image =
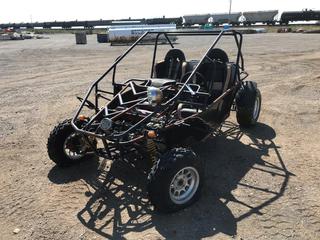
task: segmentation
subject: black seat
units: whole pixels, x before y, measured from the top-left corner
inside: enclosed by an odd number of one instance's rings
[[[208,62],[206,63],[205,63],[200,67],[199,72],[205,77],[206,81],[206,87],[211,97],[210,98],[212,101],[223,93],[223,89],[226,81],[227,75],[227,65],[226,63],[214,62]]]
[[[158,78],[163,78],[176,80],[180,80],[182,71],[182,67],[183,61],[184,63],[186,59],[184,53],[179,49],[173,49],[169,50],[165,57],[164,61],[157,63],[155,67],[155,77]]]
[[[223,121],[228,117],[230,110],[236,91],[232,92],[216,104],[212,104],[214,101],[235,84],[238,76],[237,71],[237,66],[233,63],[229,62],[228,56],[223,50],[219,49],[213,49],[208,55],[209,59],[208,59],[200,66],[199,71],[204,77],[206,81],[206,89],[210,95],[208,102],[210,106],[209,114],[209,118],[213,121],[219,123]]]
[[[199,61],[200,60],[189,60],[191,61],[186,61],[182,63],[182,69],[180,81],[183,82],[185,82],[190,75],[191,73],[195,68],[198,65]],[[196,83],[196,77],[195,75],[191,81],[191,83]]]
[[[236,91],[236,90],[233,91],[221,100],[216,104],[213,104],[214,101],[235,84],[235,81],[237,81],[237,66],[233,63],[217,63],[219,64],[208,69],[207,68],[206,77],[209,81],[210,91],[209,106],[210,104],[211,120],[212,120],[218,123],[223,122],[229,115],[230,110]]]

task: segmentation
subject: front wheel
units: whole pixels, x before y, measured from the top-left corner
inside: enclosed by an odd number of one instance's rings
[[[90,144],[87,143],[82,136],[76,133],[71,124],[71,120],[69,119],[57,125],[51,132],[49,136],[47,144],[47,148],[48,154],[50,159],[59,166],[66,166],[74,164],[84,160],[88,158],[87,152],[91,150]],[[92,140],[92,144],[96,144],[95,140]]]
[[[153,167],[148,178],[148,189],[150,200],[155,207],[156,210],[160,212],[175,212],[187,207],[199,199],[202,185],[203,185],[204,171],[203,165],[194,152],[188,149],[182,148],[175,148],[162,155]]]

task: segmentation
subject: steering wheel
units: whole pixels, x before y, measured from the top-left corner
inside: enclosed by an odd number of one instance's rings
[[[207,81],[205,77],[201,73],[197,71],[194,76],[196,76],[196,84],[199,84],[201,88],[203,88],[207,91],[205,92],[209,92],[209,89]],[[181,79],[181,82],[184,83],[189,77],[193,71],[188,71],[190,72],[185,73]],[[192,79],[191,80],[192,82]]]

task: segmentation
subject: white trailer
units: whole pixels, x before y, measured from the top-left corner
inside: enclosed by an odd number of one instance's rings
[[[8,34],[1,34],[0,37],[0,41],[9,40],[11,40],[11,36]]]
[[[111,45],[116,44],[126,44],[131,43],[135,41],[146,32],[154,32],[171,31],[175,31],[176,29],[176,24],[157,24],[153,25],[128,25],[112,26],[110,27],[108,32],[109,36],[109,41]],[[156,35],[154,34],[155,35],[146,36],[145,40],[150,40],[150,41],[155,39]],[[162,42],[167,42],[166,38],[164,36],[160,36],[159,39]],[[176,41],[177,37],[171,37],[170,40],[172,41]]]

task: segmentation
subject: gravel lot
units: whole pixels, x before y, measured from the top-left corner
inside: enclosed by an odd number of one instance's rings
[[[166,239],[316,239],[320,239],[320,165],[319,161],[320,143],[320,34],[274,34],[244,35],[244,53],[249,79],[257,81],[262,93],[263,101],[260,123],[254,128],[245,132],[238,128],[233,114],[228,122],[224,124],[224,133],[207,141],[201,147],[201,156],[207,163],[206,184],[200,201],[186,210],[170,215],[160,215],[154,212],[148,200],[143,177],[138,177],[140,172],[121,163],[115,163],[109,171],[97,172],[98,162],[92,161],[66,169],[58,169],[49,159],[46,152],[46,143],[49,132],[57,122],[72,116],[79,104],[75,96],[84,94],[92,80],[96,79],[127,47],[123,46],[112,47],[106,44],[98,44],[94,35],[88,37],[88,45],[75,45],[74,34],[51,35],[49,39],[0,42],[0,92],[1,96],[0,135],[0,239]],[[119,79],[137,76],[145,70],[149,73],[152,46],[141,46],[119,70]],[[200,39],[179,38],[177,48],[188,49],[186,53],[187,59],[199,57],[210,42],[210,38]],[[223,46],[233,54],[232,41],[227,40]],[[159,60],[165,53],[168,46],[161,46]],[[16,234],[12,232],[17,228],[21,231]]]

